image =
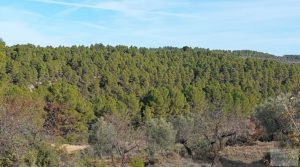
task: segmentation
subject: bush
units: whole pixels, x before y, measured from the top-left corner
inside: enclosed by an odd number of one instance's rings
[[[296,96],[281,95],[273,99],[271,99],[267,101],[263,104],[258,107],[257,108],[255,115],[256,120],[261,126],[265,128],[266,132],[270,135],[283,132],[284,133],[292,132],[294,131],[298,131],[299,127],[296,127],[294,123],[293,125],[294,120],[296,123],[298,118],[297,115],[300,113],[298,108],[297,107],[300,103],[298,97]]]
[[[278,103],[277,101],[273,100],[271,101],[269,101],[262,105],[257,108],[255,115],[255,117],[259,123],[261,125],[265,128],[266,132],[270,134],[275,133],[283,129],[280,128],[284,126],[282,118],[282,111],[284,110],[283,106]]]
[[[170,149],[174,146],[175,142],[175,136],[176,134],[173,128],[172,124],[163,119],[150,119],[146,124],[146,138],[148,146],[149,156],[150,160],[154,160],[156,152],[165,151],[169,150]]]
[[[35,166],[37,158],[38,152],[36,149],[31,149],[33,150],[28,151],[28,153],[24,156],[23,161],[22,163],[26,166]]]
[[[116,135],[115,129],[112,125],[105,121],[103,117],[102,117],[93,125],[91,134],[90,139],[89,138],[91,144],[93,144],[93,147],[96,155],[101,157],[101,156],[105,155],[109,155],[112,153],[113,149],[113,144],[116,139],[117,136]]]
[[[53,148],[52,147],[45,144],[42,144],[38,146],[38,150],[36,164],[39,167],[54,167],[59,166],[60,158],[59,153]]]
[[[137,157],[133,157],[132,159],[131,157],[131,161],[130,166],[133,167],[144,167],[144,162],[141,158]]]
[[[96,122],[92,128],[90,139],[90,143],[93,147],[96,155],[101,157],[104,154],[108,155],[112,157],[117,156],[116,158],[111,158],[113,165],[116,159],[120,158],[122,167],[125,167],[126,165],[127,158],[130,158],[130,152],[138,149],[143,137],[142,132],[139,128],[134,128],[131,123],[128,115],[110,114],[112,115],[106,115],[102,117]]]
[[[6,154],[2,155],[1,154],[0,161],[0,166],[5,166],[3,167],[8,166],[12,166],[15,158],[14,157],[12,154],[7,152]]]
[[[193,158],[204,158],[210,156],[211,151],[212,147],[211,149],[211,143],[207,142],[209,141],[203,138],[199,138],[198,140],[194,140],[190,142],[191,144],[190,143],[190,148],[193,150],[194,154],[195,157]]]
[[[183,116],[179,116],[173,119],[172,118],[172,122],[173,126],[177,133],[176,134],[176,142],[181,143],[183,144],[187,142],[189,138],[193,135],[194,126],[194,122],[195,122],[193,118],[189,116],[185,117]]]

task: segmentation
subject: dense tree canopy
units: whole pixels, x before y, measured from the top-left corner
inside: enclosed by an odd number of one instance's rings
[[[295,64],[283,63],[273,59],[269,59],[270,55],[251,51],[224,51],[218,50],[212,51],[205,49],[185,47],[181,48],[166,47],[153,49],[122,46],[106,46],[99,44],[89,46],[55,47],[43,47],[31,45],[24,45],[6,46],[2,40],[0,46],[0,81],[1,98],[6,96],[8,87],[18,87],[29,94],[33,94],[44,101],[44,111],[45,127],[54,134],[60,135],[72,140],[77,137],[72,134],[80,132],[85,133],[88,129],[88,125],[96,118],[108,113],[128,113],[134,122],[140,123],[152,118],[186,114],[191,111],[196,112],[217,104],[222,104],[223,111],[227,112],[250,113],[253,107],[268,97],[291,91],[298,91],[300,87],[300,67]]]
[[[119,163],[125,167],[129,160],[149,164],[157,163],[161,161],[158,157],[170,155],[176,149],[183,156],[213,160],[212,164],[218,164],[222,156],[221,152],[228,144],[243,143],[260,138],[280,138],[291,142],[291,146],[299,145],[298,113],[299,104],[298,100],[300,87],[300,67],[297,63],[300,56],[294,55],[278,57],[269,54],[246,50],[234,51],[212,50],[186,47],[180,48],[167,47],[161,48],[142,48],[122,46],[106,46],[99,44],[89,46],[55,47],[42,47],[29,44],[25,45],[6,46],[5,42],[0,39],[0,166],[64,166],[68,163],[72,166],[94,166],[96,162],[93,158],[111,156],[111,166],[115,166]],[[75,156],[67,156],[62,152],[59,143],[90,145]],[[270,98],[287,93],[292,94],[269,101],[263,105],[258,105]],[[258,125],[251,134],[247,123]]]

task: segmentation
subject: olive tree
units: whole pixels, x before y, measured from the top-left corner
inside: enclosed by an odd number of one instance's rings
[[[219,162],[219,160],[221,157],[221,152],[224,149],[229,138],[238,134],[242,133],[246,128],[246,122],[244,117],[242,116],[237,115],[237,113],[227,113],[225,112],[221,109],[218,108],[216,109],[207,110],[200,114],[196,116],[196,123],[195,128],[204,138],[209,145],[210,149],[211,152],[213,157],[212,166],[218,166]]]
[[[275,98],[269,99],[259,106],[258,106],[254,115],[258,125],[260,125],[265,131],[267,135],[273,136],[279,134],[287,134],[291,141],[291,142],[295,144],[299,142],[300,128],[300,102],[299,95],[281,95]]]
[[[193,151],[191,147],[191,143],[194,138],[196,138],[197,132],[196,133],[194,129],[195,125],[195,120],[192,116],[192,114],[190,114],[185,116],[181,115],[177,116],[171,119],[174,129],[176,132],[176,143],[179,143],[183,145],[187,152],[189,156],[191,156],[193,155]]]
[[[28,150],[34,148],[42,139],[42,134],[43,130],[42,126],[43,122],[43,103],[39,100],[33,96],[26,94],[27,92],[16,88],[6,90],[6,94],[0,98],[0,164],[3,166],[19,166],[25,154],[27,154]]]
[[[152,119],[146,122],[146,140],[148,148],[150,161],[152,163],[154,162],[155,154],[159,152],[163,152],[168,150],[172,148],[173,145],[174,147],[175,141],[175,136],[176,134],[171,123],[166,121],[165,119]]]
[[[36,126],[32,121],[32,117],[30,116],[14,112],[7,112],[5,108],[0,108],[0,166],[18,166],[21,160],[28,150],[34,147],[38,139],[38,134],[40,133],[40,129],[36,127]]]
[[[113,114],[115,115],[106,115],[102,117],[93,125],[90,138],[90,142],[93,146],[95,152],[98,156],[102,157],[106,155],[111,157],[113,167],[116,166],[115,154],[120,157],[121,165],[122,167],[126,166],[126,161],[130,152],[134,150],[138,150],[138,149],[141,144],[142,139],[144,135],[142,133],[141,129],[133,127],[128,116]]]

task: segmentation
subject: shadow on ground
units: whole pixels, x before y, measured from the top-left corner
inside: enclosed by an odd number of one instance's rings
[[[245,163],[241,161],[234,161],[222,158],[221,161],[222,167],[266,167],[266,165],[263,160],[253,162],[249,164],[247,163]]]

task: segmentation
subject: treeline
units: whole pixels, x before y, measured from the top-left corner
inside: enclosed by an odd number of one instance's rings
[[[127,150],[119,151],[119,157],[127,157],[124,153],[131,149],[119,145],[118,139],[122,139],[121,144],[131,141],[148,141],[149,155],[156,155],[157,150],[170,144],[163,142],[174,141],[183,144],[191,155],[195,154],[192,149],[187,136],[212,135],[208,139],[209,146],[221,142],[213,136],[223,136],[232,135],[231,131],[217,131],[222,134],[215,134],[211,128],[219,124],[213,122],[218,120],[228,126],[241,117],[251,115],[255,107],[269,97],[274,97],[282,93],[298,92],[300,87],[300,67],[295,64],[290,64],[267,58],[263,60],[264,53],[249,51],[227,51],[185,47],[181,48],[166,47],[162,48],[142,48],[122,46],[115,47],[98,44],[89,46],[55,47],[41,47],[28,44],[24,45],[6,46],[4,41],[0,41],[0,120],[1,139],[0,148],[0,160],[2,164],[19,164],[24,151],[29,150],[33,151],[31,156],[36,157],[32,163],[47,166],[42,163],[59,163],[50,161],[52,154],[48,147],[53,138],[63,143],[92,143],[97,149],[97,144],[104,142],[109,149],[100,147],[97,154],[115,155],[110,152],[117,147],[121,147]],[[217,158],[221,147],[210,151]],[[170,134],[165,139],[161,139],[168,130]],[[195,131],[190,132],[189,126],[194,126]],[[137,134],[137,140],[129,134]],[[146,137],[141,140],[139,136]],[[103,138],[107,134],[107,140]]]
[[[298,91],[300,82],[300,70],[299,66],[266,59],[248,58],[241,58],[236,52],[220,51],[212,51],[205,49],[184,47],[180,48],[167,47],[154,49],[120,46],[115,47],[98,44],[89,46],[55,47],[42,47],[31,45],[17,45],[9,47],[1,41],[1,61],[0,65],[1,97],[5,98],[12,94],[28,94],[28,96],[35,96],[43,102],[42,111],[46,113],[45,124],[53,134],[70,138],[70,142],[76,139],[77,132],[85,132],[88,128],[88,124],[95,118],[107,113],[129,113],[133,121],[138,124],[151,118],[162,117],[167,117],[171,115],[179,115],[193,111],[198,111],[208,106],[212,107],[217,104],[221,104],[224,111],[249,114],[254,106],[260,103],[267,97],[273,97],[283,92]]]

